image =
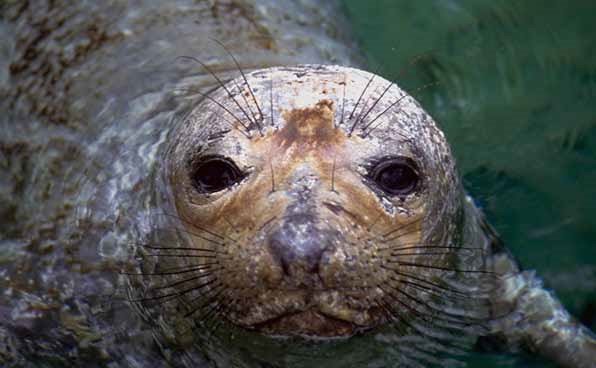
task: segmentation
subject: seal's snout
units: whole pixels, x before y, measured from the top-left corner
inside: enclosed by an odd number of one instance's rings
[[[328,240],[324,233],[317,227],[315,215],[306,214],[299,214],[285,217],[282,226],[271,233],[268,239],[267,245],[273,259],[277,262],[284,274],[284,278],[288,280],[292,280],[292,284],[312,285],[315,281],[313,276],[317,274],[322,256],[327,247]]]

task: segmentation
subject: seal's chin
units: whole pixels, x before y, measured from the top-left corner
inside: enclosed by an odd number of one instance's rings
[[[262,333],[269,335],[288,336],[321,337],[348,337],[353,335],[361,328],[353,323],[327,315],[319,311],[311,310],[296,313],[283,315],[252,326],[252,328]]]

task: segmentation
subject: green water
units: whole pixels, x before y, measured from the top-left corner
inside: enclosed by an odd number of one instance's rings
[[[347,11],[372,67],[416,96],[441,125],[452,145],[467,188],[478,201],[508,246],[526,269],[535,269],[563,301],[571,312],[594,330],[596,326],[596,23],[596,3],[592,1],[547,2],[534,0],[526,1],[430,0],[423,1],[395,0],[369,1],[343,0]],[[531,363],[528,357],[522,361],[509,357],[496,356],[485,358],[495,366],[544,366],[542,362]],[[418,91],[423,86],[436,81],[439,83]]]

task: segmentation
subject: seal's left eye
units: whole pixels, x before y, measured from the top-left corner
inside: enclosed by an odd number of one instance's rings
[[[210,156],[201,159],[195,166],[191,173],[191,180],[195,188],[198,192],[207,194],[216,192],[228,188],[241,181],[246,175],[237,167],[233,161],[227,158],[218,156]]]
[[[381,190],[391,195],[406,195],[412,193],[418,188],[419,176],[412,160],[404,157],[387,158],[380,162],[372,168],[369,176]]]

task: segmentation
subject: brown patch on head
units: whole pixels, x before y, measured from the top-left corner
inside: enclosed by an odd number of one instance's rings
[[[345,139],[345,134],[343,130],[335,128],[333,122],[333,101],[325,99],[318,102],[314,107],[308,108],[302,108],[285,111],[282,115],[286,123],[282,129],[274,135],[274,143],[285,149],[293,145],[300,151],[310,150],[331,145],[335,146]]]

